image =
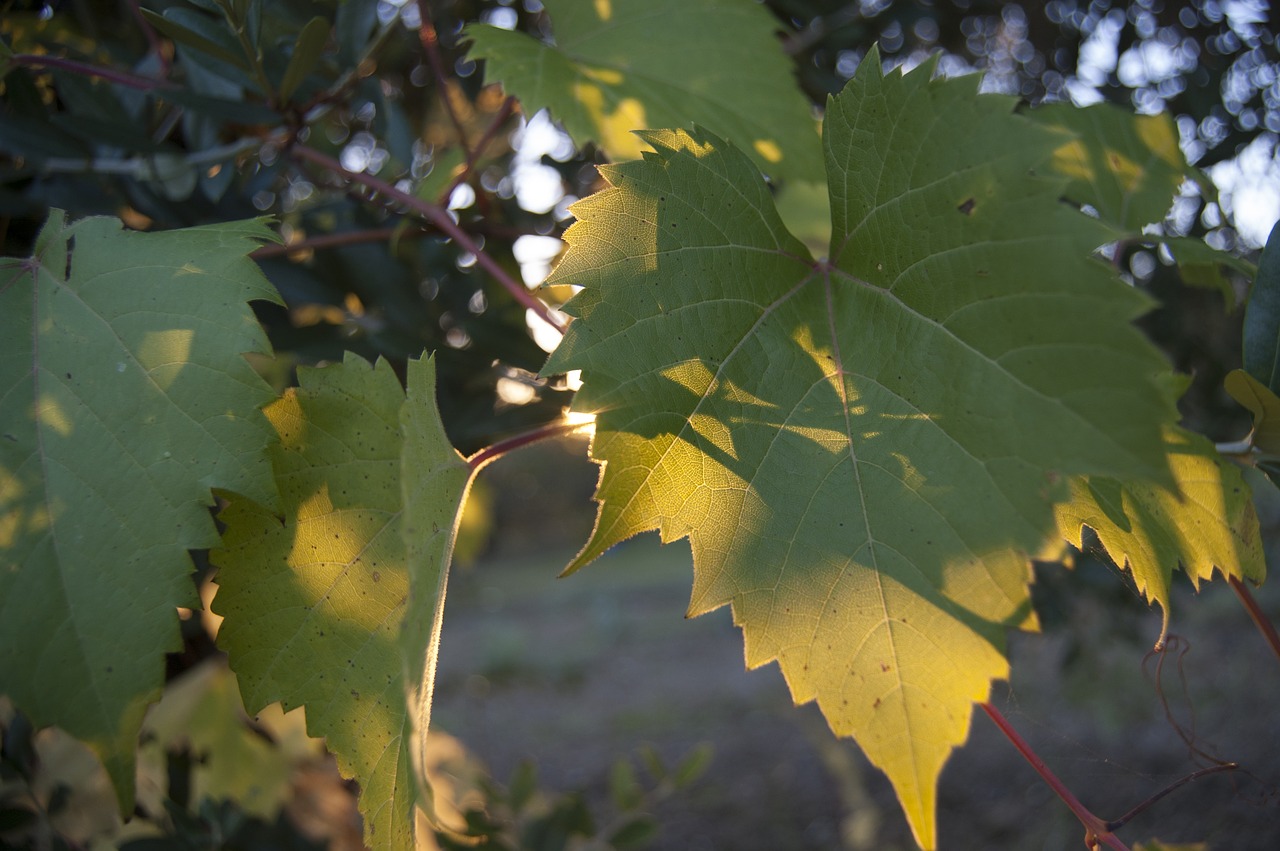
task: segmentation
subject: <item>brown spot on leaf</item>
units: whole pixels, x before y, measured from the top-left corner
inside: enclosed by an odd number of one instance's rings
[[[958,211],[967,216],[972,214],[976,206],[976,201],[973,197],[969,197],[957,207]]]

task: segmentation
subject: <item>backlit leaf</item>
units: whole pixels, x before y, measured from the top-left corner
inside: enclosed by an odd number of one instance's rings
[[[655,127],[689,127],[694,121],[744,148],[762,169],[773,176],[821,179],[821,154],[809,105],[795,82],[793,69],[775,34],[779,24],[763,5],[733,0],[545,0],[555,39],[550,45],[523,34],[481,24],[468,27],[465,34],[474,41],[471,57],[486,60],[486,77],[520,99],[527,114],[547,107],[578,144],[594,140],[616,161],[638,157],[644,145],[631,131]]]
[[[1254,415],[1253,430],[1250,439],[1253,446],[1270,456],[1280,456],[1280,398],[1260,380],[1244,370],[1237,369],[1232,371],[1224,378],[1224,387],[1232,397]]]
[[[1212,192],[1213,182],[1187,162],[1171,115],[1137,115],[1112,103],[1100,103],[1081,108],[1065,103],[1044,104],[1025,113],[1034,120],[1067,133],[1072,137],[1060,145],[1049,164],[1058,173],[1071,178],[1064,195],[1076,203],[1090,206],[1106,223],[1137,236],[1145,226],[1164,222],[1183,183],[1189,180]],[[1187,283],[1218,289],[1225,297],[1228,310],[1234,306],[1234,289],[1226,270],[1247,271],[1248,264],[1228,253],[1217,251],[1201,240],[1188,237],[1165,239],[1152,235],[1151,241],[1166,244]]]
[[[1081,108],[1064,102],[1040,106],[1026,113],[1036,122],[1068,132],[1073,138],[1060,144],[1050,163],[1055,171],[1071,178],[1064,194],[1075,202],[1092,206],[1104,221],[1136,233],[1145,225],[1162,222],[1172,205],[1173,199],[1191,170],[1179,145],[1178,132],[1169,114],[1136,115],[1114,104],[1101,103]]]
[[[1077,547],[1083,547],[1082,526],[1092,528],[1115,563],[1130,569],[1136,586],[1148,601],[1160,604],[1165,618],[1157,645],[1162,645],[1169,621],[1170,589],[1174,569],[1181,565],[1196,585],[1211,578],[1216,567],[1227,576],[1261,583],[1266,573],[1258,520],[1249,491],[1237,466],[1222,459],[1208,439],[1177,427],[1166,430],[1165,445],[1177,488],[1170,489],[1147,483],[1123,482],[1103,477],[1088,477],[1072,480],[1072,500],[1055,508],[1062,535]]]
[[[636,162],[601,169],[612,187],[575,205],[566,254],[550,282],[585,287],[565,308],[576,319],[543,372],[584,371],[575,409],[597,415],[591,455],[602,464],[597,527],[571,571],[633,534],[656,528],[667,541],[688,535],[695,558],[691,616],[731,603],[751,668],[777,659],[798,703],[816,699],[835,732],[853,737],[892,780],[920,845],[934,847],[935,782],[951,750],[967,738],[972,702],[987,699],[992,679],[1006,676],[1005,629],[1035,624],[1027,592],[1029,559],[1056,541],[1051,501],[1065,496],[1065,475],[1084,473],[1169,479],[1158,436],[1174,416],[1173,402],[1154,377],[1168,367],[1129,323],[1149,302],[1089,255],[1116,232],[1060,203],[1064,181],[1044,176],[1062,137],[1015,114],[1013,99],[977,94],[977,79],[930,80],[933,65],[884,77],[874,53],[827,111],[825,145],[833,224],[830,260],[816,260],[783,226],[767,188],[746,156],[707,131],[653,131],[643,136],[658,151]]]
[[[233,488],[273,505],[276,495],[264,451],[271,435],[257,409],[274,396],[241,355],[269,349],[247,300],[279,298],[246,254],[273,234],[258,220],[155,234],[124,231],[116,219],[91,218],[69,226],[60,212],[54,212],[38,239],[33,259],[0,261],[0,464],[0,685],[38,725],[57,724],[93,745],[108,767],[126,812],[132,809],[134,753],[142,712],[164,683],[164,652],[181,649],[176,606],[198,607],[187,550],[212,546],[218,539],[208,512],[213,487]]]
[[[447,440],[435,402],[436,375],[434,359],[409,362],[407,401],[401,411],[401,427],[404,439],[401,482],[404,513],[402,532],[407,554],[410,583],[409,601],[399,640],[404,673],[404,684],[415,778],[425,799],[431,793],[427,780],[427,739],[448,572],[461,515],[470,483],[471,469]]]
[[[425,735],[423,706],[406,713],[406,689],[429,700],[440,607],[443,603],[443,564],[430,561],[446,556],[462,491],[456,469],[462,462],[443,439],[434,405],[434,369],[428,364],[411,365],[411,398],[407,404],[398,380],[385,360],[374,366],[350,354],[342,364],[320,369],[300,369],[300,386],[264,410],[282,441],[272,460],[281,494],[284,520],[251,500],[234,499],[220,517],[227,525],[222,548],[211,556],[220,569],[214,609],[225,617],[218,640],[227,651],[249,712],[279,700],[287,710],[305,704],[309,733],[325,737],[344,774],[360,781],[366,843],[376,848],[412,848],[415,795],[412,766],[413,736]],[[402,485],[402,448],[415,480]],[[402,486],[411,497],[408,523],[403,510]],[[422,531],[431,522],[440,525],[440,534]],[[403,416],[407,443],[400,436]]]

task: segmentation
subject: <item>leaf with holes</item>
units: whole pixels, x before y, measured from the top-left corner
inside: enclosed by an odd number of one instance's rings
[[[413,848],[414,756],[426,731],[422,697],[429,699],[448,551],[467,476],[466,466],[443,438],[434,404],[434,367],[411,364],[410,402],[385,360],[374,366],[350,354],[340,366],[300,370],[300,386],[264,410],[281,439],[272,459],[283,505],[283,520],[250,499],[233,499],[220,517],[227,525],[222,549],[210,556],[220,569],[214,609],[225,617],[218,640],[227,651],[249,712],[279,700],[287,710],[305,704],[309,733],[325,737],[344,774],[359,780],[367,843],[377,848]],[[406,669],[415,706],[406,712]],[[411,494],[408,524],[405,519],[403,487]],[[424,539],[423,526],[434,523],[438,531]]]
[[[688,127],[695,121],[747,150],[760,168],[773,176],[821,180],[821,153],[808,102],[797,86],[792,66],[774,34],[779,24],[763,6],[731,0],[545,0],[555,38],[551,45],[524,34],[485,25],[470,25],[465,33],[473,42],[471,58],[486,60],[486,81],[501,82],[508,92],[520,99],[527,114],[546,107],[579,145],[594,139],[615,161],[639,157],[643,142],[631,131],[653,127]]]
[[[933,65],[884,77],[875,53],[827,109],[825,145],[833,224],[830,258],[817,260],[781,224],[768,188],[747,156],[705,130],[644,133],[656,150],[641,161],[601,169],[612,187],[575,205],[568,250],[550,282],[585,287],[565,308],[576,319],[543,372],[584,371],[575,409],[597,415],[592,454],[602,465],[597,526],[570,571],[635,533],[657,528],[667,541],[688,535],[695,558],[691,616],[729,604],[743,632],[750,667],[777,660],[797,702],[816,700],[836,733],[852,736],[893,782],[919,843],[934,847],[936,778],[952,749],[967,737],[973,702],[987,699],[992,679],[1006,676],[1005,628],[1035,625],[1028,595],[1029,559],[1057,542],[1051,503],[1065,495],[1065,475],[1094,474],[1170,481],[1158,435],[1175,418],[1174,403],[1156,376],[1168,367],[1129,322],[1150,305],[1090,253],[1117,235],[1106,226],[1060,203],[1065,182],[1045,169],[1062,137],[1014,113],[1012,98],[978,94],[977,78],[931,79]]]
[[[116,219],[93,218],[70,224],[55,210],[37,239],[35,256],[26,260],[0,259],[0,338],[5,341],[0,368],[0,688],[39,724],[56,724],[92,744],[105,761],[125,811],[132,811],[135,748],[143,711],[164,683],[164,653],[182,648],[176,606],[198,607],[187,550],[208,547],[218,540],[208,512],[213,487],[234,488],[270,505],[276,497],[265,453],[271,434],[257,409],[274,396],[241,355],[269,349],[247,301],[279,299],[246,253],[273,236],[260,220],[152,234],[124,231]]]

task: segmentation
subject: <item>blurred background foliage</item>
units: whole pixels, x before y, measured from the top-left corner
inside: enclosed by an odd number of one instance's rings
[[[26,255],[50,207],[119,217],[133,229],[167,229],[263,215],[275,217],[284,245],[264,247],[257,256],[286,304],[255,306],[277,353],[257,366],[279,389],[292,384],[294,367],[339,359],[344,349],[402,364],[425,349],[437,352],[440,408],[451,440],[464,453],[557,417],[572,397],[570,382],[536,377],[555,335],[479,266],[476,256],[402,205],[289,152],[296,142],[326,153],[347,168],[448,208],[462,229],[515,279],[536,287],[556,257],[573,201],[599,189],[598,150],[576,148],[545,116],[524,115],[468,56],[462,27],[476,20],[548,37],[549,25],[539,0],[0,0],[0,245],[7,256]],[[1255,251],[1280,213],[1280,69],[1269,6],[1260,0],[1053,0],[1041,4],[982,0],[769,0],[782,46],[817,114],[876,42],[889,68],[941,54],[941,73],[985,72],[984,87],[1037,103],[1047,100],[1113,101],[1143,112],[1172,112],[1189,161],[1211,175],[1220,192],[1179,198],[1162,226],[1165,233],[1197,236],[1244,257]],[[1219,440],[1240,437],[1247,419],[1217,388],[1239,358],[1239,322],[1216,291],[1184,287],[1172,263],[1137,245],[1120,260],[1126,273],[1165,304],[1142,321],[1180,369],[1197,377],[1183,403],[1190,425]],[[166,731],[163,713],[151,722],[153,773],[165,789],[148,813],[192,847],[300,847],[334,842],[333,835],[295,836],[224,776],[197,756],[210,748]],[[473,559],[491,545],[522,550],[554,537],[566,505],[579,515],[592,485],[589,472],[543,455],[529,467],[513,466],[501,487],[476,493],[460,555]],[[79,834],[57,826],[70,794],[39,779],[44,752],[19,715],[4,713],[4,836],[20,844]],[[207,617],[184,620],[188,651],[170,660],[170,675],[199,674],[185,686],[224,702],[235,680],[218,665]],[[230,708],[225,748],[252,750],[255,735],[295,769],[324,759],[282,720],[242,719]],[[570,796],[551,801],[521,823],[545,826],[547,847],[562,847],[592,820]],[[522,774],[505,789],[489,782],[488,797],[515,813],[534,798]],[[476,814],[461,830],[495,834],[502,830]],[[629,791],[614,801],[624,816],[646,799]],[[346,812],[324,823],[353,836]],[[550,493],[537,483],[567,476],[570,483]],[[487,536],[496,515],[504,530],[496,545]],[[633,827],[623,839],[645,841],[648,828]],[[210,783],[224,792],[200,798]],[[553,305],[568,293],[549,291]]]

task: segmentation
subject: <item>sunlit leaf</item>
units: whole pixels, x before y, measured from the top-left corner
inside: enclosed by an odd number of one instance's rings
[[[247,300],[278,298],[246,254],[272,234],[259,220],[153,234],[125,232],[116,219],[94,218],[69,225],[55,212],[39,236],[33,259],[0,261],[0,482],[0,686],[39,724],[57,724],[94,745],[108,767],[127,812],[133,797],[133,755],[142,712],[164,682],[164,652],[181,648],[176,606],[197,606],[187,550],[212,546],[218,539],[208,512],[212,487],[234,488],[272,505],[275,491],[264,451],[271,434],[256,409],[274,396],[241,355],[269,349]]]
[[[251,500],[234,499],[220,517],[227,525],[222,548],[211,556],[220,569],[214,609],[225,618],[218,639],[228,653],[250,713],[278,700],[288,709],[305,704],[310,734],[325,737],[344,774],[359,780],[366,841],[376,848],[412,848],[415,795],[411,752],[415,735],[425,735],[424,698],[429,701],[440,608],[443,602],[443,565],[430,560],[445,557],[462,493],[457,481],[458,457],[443,439],[434,405],[434,370],[429,364],[412,366],[410,402],[386,361],[373,366],[351,354],[340,366],[300,370],[300,387],[264,409],[282,442],[272,459],[283,502],[283,520]],[[402,485],[402,447],[415,479]],[[411,497],[408,523],[403,508],[402,486]],[[406,713],[406,688],[419,699]],[[440,526],[440,534],[422,531],[431,522]],[[403,415],[407,444],[400,436]]]
[[[207,798],[214,801],[232,799],[246,812],[272,820],[291,792],[290,777],[300,758],[319,759],[322,749],[320,742],[299,737],[308,744],[300,748],[292,741],[276,742],[261,733],[267,727],[260,722],[255,730],[245,714],[235,676],[228,670],[224,659],[210,659],[166,686],[163,698],[147,715],[140,761],[144,768],[149,761],[156,776],[165,777],[167,751],[185,751],[193,757],[190,794],[193,806]],[[163,812],[162,800],[152,801],[153,812]],[[277,711],[271,720],[286,718]]]
[[[546,0],[555,44],[543,43],[525,34],[485,25],[470,25],[465,33],[474,43],[470,56],[486,61],[486,77],[520,99],[527,114],[547,107],[578,144],[595,140],[615,161],[638,157],[644,145],[631,131],[655,127],[705,127],[742,147],[765,172],[775,176],[821,180],[821,154],[809,104],[795,82],[793,68],[777,40],[778,22],[763,5],[735,0]]]
[[[1101,103],[1081,108],[1068,103],[1052,103],[1028,111],[1028,116],[1041,124],[1065,131],[1071,136],[1057,148],[1050,163],[1055,171],[1070,178],[1065,194],[1070,200],[1093,207],[1104,221],[1136,233],[1144,226],[1162,221],[1172,206],[1173,199],[1190,170],[1179,144],[1178,132],[1169,114],[1137,115],[1114,104]]]
[[[1172,573],[1180,565],[1196,585],[1212,578],[1215,568],[1230,577],[1261,582],[1265,575],[1265,562],[1258,520],[1249,491],[1237,466],[1221,458],[1211,442],[1200,436],[1177,427],[1166,430],[1165,445],[1177,489],[1139,482],[1122,482],[1101,476],[1072,480],[1072,500],[1055,508],[1062,535],[1077,547],[1083,547],[1082,526],[1092,528],[1113,560],[1131,571],[1135,584],[1147,600],[1162,606],[1164,620],[1158,644],[1162,644],[1169,620]]]
[[[1015,114],[1012,98],[977,95],[977,78],[930,81],[933,65],[884,77],[874,53],[827,111],[825,142],[833,220],[831,260],[817,260],[782,226],[768,188],[746,156],[708,132],[656,131],[643,135],[658,153],[601,171],[612,187],[575,205],[568,250],[551,282],[585,287],[565,308],[577,318],[543,371],[584,370],[575,409],[597,415],[592,454],[602,464],[597,527],[570,571],[635,533],[658,528],[666,541],[688,535],[695,558],[691,616],[731,603],[752,668],[777,659],[798,703],[816,699],[836,733],[853,736],[893,782],[920,844],[934,847],[935,786],[942,764],[968,733],[972,702],[987,699],[992,679],[1006,676],[1005,629],[1035,623],[1027,593],[1029,559],[1056,541],[1052,500],[1065,495],[1065,474],[1168,477],[1158,434],[1174,417],[1173,401],[1153,377],[1168,366],[1129,323],[1149,302],[1089,255],[1116,232],[1060,203],[1064,182],[1044,176],[1062,137]]]
[[[1224,387],[1232,397],[1251,412],[1254,417],[1251,444],[1268,455],[1280,456],[1280,397],[1250,373],[1237,369],[1229,372],[1224,381]]]
[[[1070,135],[1058,148],[1048,166],[1071,180],[1064,193],[1072,202],[1090,206],[1103,221],[1137,236],[1145,226],[1163,222],[1184,182],[1191,180],[1207,190],[1214,189],[1210,180],[1187,162],[1174,121],[1169,114],[1137,115],[1116,105],[1104,102],[1081,108],[1065,103],[1046,104],[1025,112],[1029,118]],[[1185,237],[1165,240],[1158,237],[1148,237],[1167,246],[1187,283],[1219,289],[1232,309],[1235,296],[1227,270],[1248,268],[1238,258],[1212,248],[1201,240]]]
[[[448,570],[470,481],[470,468],[448,441],[437,410],[435,397],[436,379],[434,359],[409,362],[407,403],[402,408],[400,421],[404,440],[401,483],[404,512],[402,531],[407,554],[410,585],[409,602],[399,638],[414,771],[424,798],[431,794],[427,779],[427,740]]]

